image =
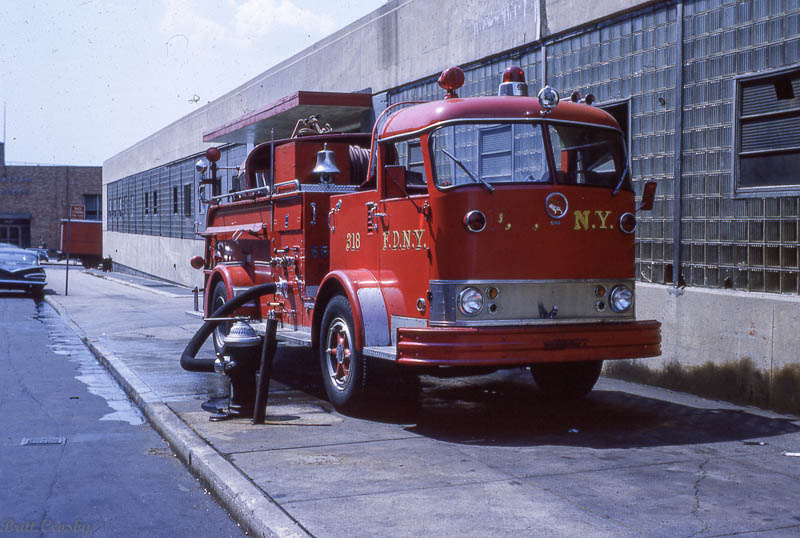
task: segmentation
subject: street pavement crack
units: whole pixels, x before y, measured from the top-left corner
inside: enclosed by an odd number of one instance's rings
[[[709,524],[699,514],[701,504],[700,495],[700,488],[701,484],[707,477],[707,472],[705,471],[705,467],[711,459],[707,458],[699,465],[697,473],[699,475],[693,484],[694,490],[695,504],[691,513],[702,525],[700,530],[688,536],[688,538],[692,538],[697,535],[705,533],[709,528]]]

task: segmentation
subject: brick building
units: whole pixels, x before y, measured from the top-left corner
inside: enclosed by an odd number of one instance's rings
[[[67,206],[74,204],[86,205],[86,220],[102,220],[101,192],[102,188],[102,167],[96,166],[8,165],[4,162],[4,144],[0,142],[0,242],[9,242],[23,247],[38,246],[45,242],[49,249],[57,249],[60,241],[60,220],[67,217]]]

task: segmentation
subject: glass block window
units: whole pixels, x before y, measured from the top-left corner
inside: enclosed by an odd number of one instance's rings
[[[198,180],[194,164],[203,154],[196,154],[174,162],[137,173],[108,184],[106,207],[108,214],[108,230],[117,232],[181,238],[196,238],[195,230],[204,230],[205,206],[196,195],[198,188]],[[246,145],[231,145],[221,148],[222,157],[219,163],[221,167],[233,167],[241,165],[246,154]],[[229,192],[235,188],[235,171],[224,168],[219,173],[223,192]],[[97,197],[98,218],[102,217],[99,207],[100,201]],[[90,209],[91,205],[87,202],[87,217],[92,214]]]

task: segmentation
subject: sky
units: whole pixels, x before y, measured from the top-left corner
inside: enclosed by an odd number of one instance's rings
[[[387,0],[215,0],[0,0],[0,121],[5,103],[5,140],[0,129],[0,141],[5,141],[6,163],[97,165],[174,121],[222,95],[328,35],[376,9]]]

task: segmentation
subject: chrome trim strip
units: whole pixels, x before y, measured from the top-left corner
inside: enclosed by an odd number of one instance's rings
[[[47,284],[47,281],[33,280],[13,280],[1,279],[0,284],[18,284],[28,286],[43,286]]]
[[[602,279],[512,279],[502,280],[498,279],[484,280],[430,280],[430,285],[437,284],[490,285],[525,284],[558,284],[581,283],[605,283],[612,282],[616,283],[635,282],[634,277],[626,278],[612,279],[608,278]]]
[[[598,324],[609,323],[632,322],[636,319],[631,315],[618,315],[617,317],[611,318],[582,318],[560,319],[518,319],[486,320],[450,321],[435,321],[430,322],[430,327],[435,328],[481,327],[510,327],[533,326],[565,325],[574,324]],[[608,311],[612,311],[609,307]]]
[[[633,307],[624,312],[616,312],[609,308],[597,309],[597,302],[604,302],[607,307],[609,293],[614,287],[622,284],[635,291],[635,282],[633,278],[615,279],[553,279],[531,280],[434,280],[430,281],[430,290],[433,297],[430,303],[430,326],[495,326],[628,321],[635,319]],[[473,316],[466,316],[457,309],[457,296],[464,287],[476,287],[485,294],[488,287],[498,288],[499,293],[494,300],[484,295],[485,308]],[[596,286],[602,286],[605,290],[602,296],[596,296]]]

